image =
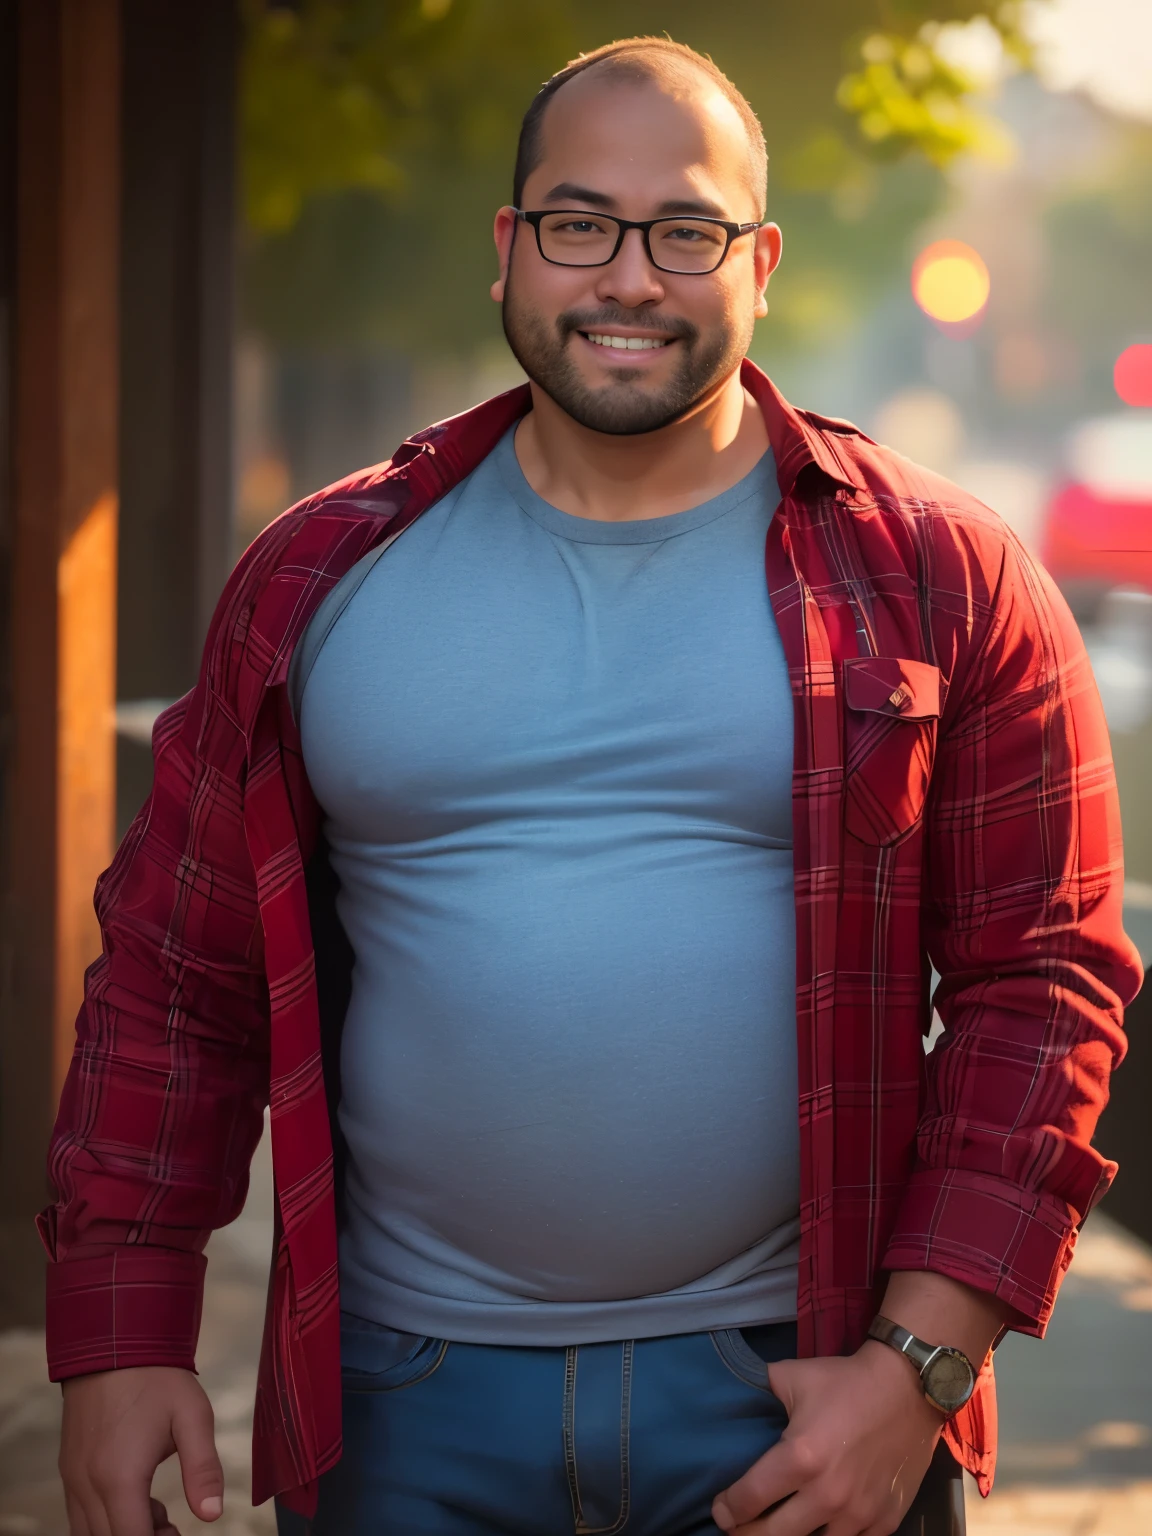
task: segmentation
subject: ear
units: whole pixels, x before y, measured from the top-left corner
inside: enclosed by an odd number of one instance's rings
[[[499,263],[499,276],[491,286],[490,292],[493,300],[499,303],[503,301],[517,222],[516,210],[506,205],[498,210],[495,216],[493,232]]]
[[[768,314],[766,291],[769,280],[780,261],[782,250],[782,233],[776,223],[767,223],[757,232],[754,259],[755,279],[757,295],[754,312],[757,320]]]

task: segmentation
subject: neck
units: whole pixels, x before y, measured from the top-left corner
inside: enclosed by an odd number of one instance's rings
[[[531,411],[522,419],[515,436],[515,453],[531,489],[552,505],[571,514],[609,522],[644,519],[686,510],[722,493],[744,477],[768,448],[768,437],[760,408],[743,386],[737,369],[680,419],[656,431],[627,437],[593,431],[573,419],[533,383]]]

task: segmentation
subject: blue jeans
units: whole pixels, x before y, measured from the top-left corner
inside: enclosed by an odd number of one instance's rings
[[[398,1332],[341,1314],[344,1450],[341,1461],[321,1478],[317,1516],[309,1522],[277,1506],[278,1536],[616,1536],[717,1536],[710,1514],[711,1501],[778,1440],[787,1422],[783,1407],[769,1389],[765,1362],[795,1355],[794,1323],[565,1347],[493,1346],[458,1343]]]

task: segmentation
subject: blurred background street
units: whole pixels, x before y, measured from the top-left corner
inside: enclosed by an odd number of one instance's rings
[[[159,709],[191,687],[208,617],[234,561],[257,533],[299,496],[390,454],[405,434],[520,381],[488,291],[492,212],[509,198],[516,128],[536,85],[576,53],[628,33],[668,33],[715,57],[762,115],[770,154],[769,216],[783,227],[784,253],[751,354],[795,404],[840,417],[955,480],[1000,513],[1059,583],[1085,632],[1112,732],[1124,821],[1127,927],[1148,964],[1152,948],[1152,0],[723,0],[252,0],[203,0],[193,9],[140,0],[0,0],[0,1317],[0,1536],[65,1536],[54,1466],[60,1392],[44,1381],[41,1253],[31,1219],[48,1198],[42,1157],[71,1043],[83,969],[97,953],[91,888],[151,785],[150,731]],[[1152,1000],[1142,995],[1129,1012],[1130,1051],[1096,1141],[1123,1171],[1086,1230],[1045,1343],[1010,1336],[998,1355],[1002,1454],[992,1499],[968,1498],[972,1536],[1143,1536],[1152,1530],[1152,1067]],[[264,1148],[245,1215],[212,1239],[200,1369],[214,1401],[230,1493],[221,1533],[271,1533],[271,1514],[247,1503],[251,1401],[267,1280],[272,1196]],[[185,1536],[193,1527],[170,1463],[157,1483]]]

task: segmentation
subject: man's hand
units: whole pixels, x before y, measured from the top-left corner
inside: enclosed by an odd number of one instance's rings
[[[73,1378],[63,1383],[63,1420],[59,1468],[65,1491],[70,1536],[178,1536],[163,1505],[149,1497],[154,1469],[174,1452],[179,1455],[183,1485],[189,1507],[202,1521],[216,1520],[222,1512],[223,1472],[214,1444],[214,1420],[210,1401],[193,1372],[176,1368],[146,1367],[120,1369]]]
[[[784,1361],[769,1367],[769,1384],[788,1412],[789,1424],[779,1443],[713,1502],[713,1517],[719,1527],[740,1536],[808,1536],[826,1526],[826,1536],[891,1536],[919,1488],[944,1425],[943,1416],[926,1400],[915,1367],[887,1344],[867,1340],[854,1356]],[[927,1271],[891,1273],[880,1313],[930,1343],[958,1348],[978,1367],[1012,1315],[1010,1307],[993,1296],[939,1274]]]
[[[854,1356],[781,1361],[769,1367],[769,1384],[788,1412],[789,1424],[780,1441],[734,1484],[717,1496],[712,1513],[717,1525],[736,1536],[807,1536],[824,1528],[827,1536],[888,1536],[896,1529],[924,1477],[945,1420],[927,1401],[914,1368],[889,1346],[870,1340]]]

